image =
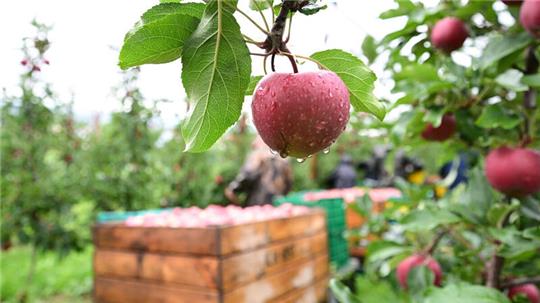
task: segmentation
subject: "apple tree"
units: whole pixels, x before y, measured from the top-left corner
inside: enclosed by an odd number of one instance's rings
[[[1,137],[0,141],[1,157],[1,235],[2,249],[7,249],[13,244],[30,246],[32,251],[28,269],[27,285],[31,284],[38,253],[44,250],[54,250],[62,255],[73,249],[82,249],[84,242],[80,235],[74,209],[80,196],[78,172],[74,164],[79,152],[81,142],[70,106],[58,98],[50,84],[43,81],[41,74],[47,70],[50,63],[46,57],[46,53],[50,45],[47,34],[50,28],[35,21],[36,36],[24,39],[22,50],[24,56],[20,63],[24,72],[20,75],[19,94],[9,94],[5,92],[1,99]],[[21,302],[27,298],[27,289],[21,289],[20,296]]]
[[[380,54],[378,59],[385,63],[385,71],[394,84],[392,90],[397,100],[389,110],[399,113],[388,134],[393,143],[409,151],[430,146],[438,148],[437,165],[450,161],[460,154],[468,154],[469,162],[468,183],[460,185],[438,200],[428,194],[406,201],[412,210],[396,217],[394,228],[403,231],[401,237],[372,242],[368,247],[365,267],[366,275],[358,278],[352,291],[336,279],[330,284],[341,302],[511,302],[539,302],[540,262],[540,120],[538,108],[540,101],[537,91],[540,85],[539,58],[540,1],[442,1],[434,6],[427,6],[420,2],[403,0],[395,2],[395,8],[381,14],[381,19],[402,18],[405,25],[376,43],[367,39],[363,46],[364,51]]]

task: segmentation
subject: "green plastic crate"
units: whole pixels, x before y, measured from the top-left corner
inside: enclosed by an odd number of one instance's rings
[[[328,246],[331,262],[333,263],[339,268],[347,264],[349,257],[348,242],[343,235],[346,229],[345,208],[345,204],[342,198],[330,199],[326,199],[311,201],[307,201],[303,199],[305,192],[292,194],[274,201],[274,205],[278,206],[285,203],[290,203],[296,205],[325,209],[327,220]]]
[[[148,214],[157,214],[163,212],[172,210],[172,208],[164,208],[162,209],[156,209],[136,211],[118,211],[102,212],[98,213],[97,218],[97,223],[103,223],[120,221],[124,221],[128,218],[134,216],[138,216]]]

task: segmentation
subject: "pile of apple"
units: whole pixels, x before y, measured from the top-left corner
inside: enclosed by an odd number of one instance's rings
[[[236,225],[274,219],[290,217],[305,214],[309,212],[309,207],[297,206],[287,203],[277,207],[268,205],[243,208],[236,206],[222,206],[212,205],[202,209],[197,207],[183,208],[175,208],[171,210],[158,213],[153,213],[130,217],[125,221],[125,225],[130,226],[153,227],[192,228],[199,228],[211,226]]]

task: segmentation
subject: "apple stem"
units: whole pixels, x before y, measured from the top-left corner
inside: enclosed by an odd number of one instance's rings
[[[506,282],[501,285],[501,288],[508,288],[521,285],[527,284],[531,283],[536,284],[540,283],[540,276],[535,276],[533,277],[526,277],[513,279]]]
[[[289,33],[287,38],[285,41],[283,38],[288,16],[292,12],[296,12],[304,6],[310,3],[307,1],[289,1],[283,0],[281,6],[280,11],[274,22],[274,23],[264,42],[256,45],[265,50],[267,50],[265,56],[271,56],[271,65],[272,71],[275,71],[275,55],[278,54],[287,56],[292,66],[294,73],[298,73],[298,68],[294,56],[290,54],[290,52],[286,44],[290,35],[290,20],[289,23]]]

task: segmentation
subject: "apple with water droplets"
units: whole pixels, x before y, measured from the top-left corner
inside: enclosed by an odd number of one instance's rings
[[[526,284],[515,286],[509,289],[508,296],[509,298],[513,300],[514,298],[520,294],[528,298],[529,302],[532,303],[540,303],[540,292],[538,288],[533,284],[531,283],[527,283],[529,284]]]
[[[451,114],[445,114],[442,118],[439,127],[434,127],[432,123],[428,123],[420,135],[426,140],[431,141],[444,141],[448,139],[455,133],[456,127],[456,122],[455,117]]]
[[[520,22],[523,27],[530,33],[537,38],[540,38],[540,0],[525,0],[522,5],[520,11]]]
[[[455,50],[461,48],[464,42],[468,36],[468,31],[465,25],[462,21],[457,18],[453,17],[447,17],[438,21],[433,28],[431,32],[431,41],[434,46],[439,49],[447,53],[450,53]]]
[[[512,148],[504,146],[491,151],[486,158],[485,165],[485,173],[488,180],[492,187],[501,192],[510,196],[521,197],[540,191],[540,152],[525,148]]]
[[[426,266],[433,272],[434,276],[434,285],[439,286],[441,285],[442,277],[442,272],[441,268],[439,264],[435,259],[428,255],[420,254],[414,254],[401,261],[397,267],[396,272],[397,279],[402,288],[407,289],[408,287],[407,279],[410,272],[413,268],[420,266]]]
[[[279,153],[283,157],[290,156],[302,159],[328,148],[344,130],[348,121],[350,106],[349,93],[345,84],[336,74],[330,71],[321,70],[297,73],[271,73],[261,80],[254,92],[252,104],[253,121],[263,141],[273,150]]]

